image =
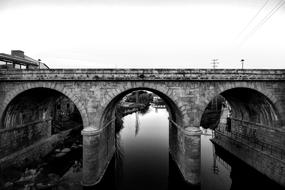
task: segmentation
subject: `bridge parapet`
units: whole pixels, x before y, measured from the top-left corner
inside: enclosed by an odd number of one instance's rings
[[[248,81],[252,80],[263,81],[268,81],[285,80],[285,69],[279,70],[243,69],[175,69],[50,69],[48,70],[0,70],[0,80],[4,81],[33,80],[49,80],[53,81],[55,80],[59,81],[64,80],[78,81],[91,80],[104,81],[108,80],[135,81],[142,81],[157,80],[155,81],[171,80],[176,81],[191,80],[202,81],[200,80],[231,81]]]

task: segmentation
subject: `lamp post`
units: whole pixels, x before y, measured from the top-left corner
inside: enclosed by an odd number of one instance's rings
[[[242,69],[244,69],[244,59],[241,59]]]

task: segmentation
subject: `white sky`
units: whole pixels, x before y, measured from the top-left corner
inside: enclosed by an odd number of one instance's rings
[[[35,59],[39,58],[51,68],[211,68],[211,60],[215,58],[219,59],[218,68],[241,68],[240,60],[245,58],[245,68],[270,68],[285,69],[285,5],[278,10],[267,22],[252,35],[246,38],[262,19],[266,16],[279,0],[269,0],[265,7],[247,29],[239,36],[242,30],[267,0],[249,0],[243,3],[239,0],[203,0],[199,3],[189,0],[152,0],[145,1],[139,0],[102,0],[92,1],[85,0],[79,1],[69,0],[62,1],[50,0],[48,4],[42,0],[0,0],[0,53],[9,53],[13,49],[21,49],[29,56]]]

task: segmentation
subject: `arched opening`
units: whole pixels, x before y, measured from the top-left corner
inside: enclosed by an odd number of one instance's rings
[[[78,125],[82,125],[82,119],[80,113],[75,105],[68,97],[61,93],[55,90],[46,88],[32,88],[34,89],[27,90],[23,92],[18,95],[10,102],[6,108],[2,118],[1,125],[1,129],[5,129],[12,128],[31,123],[35,122],[39,122],[45,120],[50,120],[52,123],[52,134],[57,133],[64,130],[68,128],[66,121],[72,121]]]
[[[111,151],[114,142],[115,152],[113,159],[116,167],[112,169],[116,176],[117,184],[119,189],[129,189],[138,183],[145,188],[149,188],[149,185],[160,187],[167,187],[169,162],[170,164],[169,152],[173,151],[179,144],[178,129],[174,127],[169,127],[169,120],[180,125],[182,121],[182,117],[179,109],[171,98],[157,90],[146,88],[133,88],[122,93],[113,98],[104,110],[101,120],[101,125],[100,129],[103,130],[103,137],[106,133],[110,138],[102,138],[107,140],[105,142],[107,148],[106,152]],[[144,175],[144,185],[140,182]],[[113,124],[109,123],[114,120]]]
[[[159,97],[165,102],[166,108],[169,113],[170,119],[179,124],[181,124],[182,120],[182,116],[177,105],[176,105],[172,99],[163,93],[157,90],[148,88],[132,88],[134,89],[130,89],[121,93],[112,99],[105,109],[101,118],[101,128],[113,118],[115,117],[115,110],[117,104],[127,95],[135,91],[137,91],[144,90],[149,91],[155,94]]]
[[[28,178],[34,175],[37,183],[51,183],[49,176],[53,172],[53,178],[58,178],[76,161],[78,164],[82,159],[82,138],[80,133],[83,128],[83,123],[81,115],[77,107],[67,96],[60,92],[49,88],[32,88],[19,94],[12,99],[7,106],[1,119],[0,140],[0,166],[1,173],[6,176],[0,176],[0,178],[11,182],[15,179],[14,188],[21,188],[29,183],[29,179],[18,184],[17,180]],[[14,172],[17,175],[10,174]],[[2,184],[0,182],[0,189]]]
[[[278,113],[275,108],[275,106],[267,96],[256,90],[248,88],[233,88],[222,92],[213,98],[206,107],[200,121],[202,128],[203,134],[201,137],[201,163],[202,161],[201,173],[202,179],[209,181],[202,183],[205,189],[218,186],[216,183],[222,177],[225,181],[224,185],[230,186],[234,179],[230,177],[232,169],[235,165],[227,160],[223,160],[223,156],[229,154],[240,159],[234,163],[237,164],[244,165],[243,161],[255,162],[251,159],[258,157],[256,152],[267,152],[276,155],[274,151],[278,151],[278,142],[282,142],[278,134],[276,135],[280,122]],[[249,167],[244,167],[242,169],[243,173],[247,173],[250,172]],[[226,152],[220,156],[216,153],[222,150]],[[239,158],[239,154],[242,155],[244,159]],[[252,181],[260,179],[257,178],[253,178]],[[248,164],[252,167],[255,165]]]
[[[236,88],[228,90],[221,93],[221,94],[227,101],[232,109],[232,118],[234,118],[254,123],[256,123],[270,127],[277,127],[279,119],[279,115],[270,99],[263,94],[255,90],[247,88]]]
[[[203,113],[200,123],[205,128],[210,128],[215,129],[219,123],[221,119],[225,122],[225,118],[221,118],[224,114],[224,117],[229,117],[235,121],[242,121],[274,128],[274,127],[278,127],[279,121],[279,115],[275,108],[274,104],[270,100],[270,99],[263,94],[253,89],[245,88],[235,88],[224,91],[210,101]],[[225,112],[229,112],[226,115]]]

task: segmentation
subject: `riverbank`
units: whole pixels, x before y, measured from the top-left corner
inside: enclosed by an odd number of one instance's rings
[[[70,130],[64,131],[68,134],[65,139],[60,140],[50,153],[36,162],[29,163],[25,163],[21,166],[11,166],[2,170],[0,174],[0,189],[6,190],[19,189],[27,190],[32,189],[49,189],[57,186],[63,182],[62,177],[71,167],[76,168],[80,171],[82,164],[82,138],[80,133],[82,126],[78,126]]]

